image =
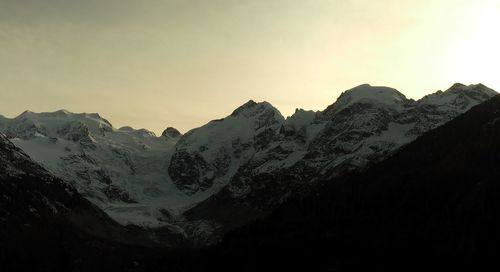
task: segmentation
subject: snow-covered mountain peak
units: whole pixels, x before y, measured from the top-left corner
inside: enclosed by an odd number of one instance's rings
[[[124,127],[121,127],[117,130],[121,131],[126,132],[131,132],[135,130],[135,129],[130,126],[122,126]]]
[[[278,134],[279,129],[284,122],[284,118],[279,111],[269,103],[265,102],[258,103],[251,100],[238,108],[228,117],[210,122],[202,127],[194,129],[182,136],[176,146],[176,151],[173,156],[169,168],[169,174],[178,188],[191,195],[200,192],[204,192],[209,189],[216,190],[224,186],[237,171],[241,165],[245,163],[254,155],[256,151],[267,147]]]
[[[351,89],[346,91],[340,95],[337,101],[339,103],[368,103],[373,102],[390,105],[398,104],[406,101],[406,97],[401,93],[397,90],[392,88],[380,86],[372,86],[368,84],[364,84]]]
[[[364,84],[343,92],[338,98],[335,103],[329,106],[323,113],[326,116],[331,116],[354,105],[369,105],[370,107],[385,108],[390,108],[394,110],[400,110],[409,100],[401,93],[397,90],[392,88],[380,86],[372,86],[368,84]]]
[[[221,144],[226,142],[230,143],[236,139],[241,142],[247,142],[253,140],[254,136],[261,130],[274,126],[280,125],[285,120],[279,111],[270,104],[266,102],[257,103],[251,100],[236,109],[230,116],[218,120],[214,120],[203,126],[192,130],[181,137],[177,149],[188,148],[193,151],[200,149],[203,151],[213,143]]]
[[[481,95],[489,96],[491,97],[498,94],[498,93],[484,85],[480,83],[478,84],[465,85],[460,83],[456,83],[445,92],[456,93],[463,93],[470,96],[474,94]]]
[[[279,110],[266,101],[258,103],[252,100],[251,100],[234,110],[230,117],[237,117],[237,116],[241,117],[250,118],[263,114],[279,116],[284,120],[284,118],[279,111]]]
[[[456,83],[445,91],[439,91],[435,93],[425,96],[417,102],[420,104],[427,105],[441,106],[445,105],[458,107],[462,108],[467,109],[488,99],[498,94],[498,93],[482,84],[478,84],[466,85],[460,83]]]
[[[454,83],[450,88],[451,89],[460,89],[467,88],[468,86],[462,83],[456,82],[458,83]]]
[[[90,114],[86,113],[72,113],[66,110],[61,110],[53,112],[47,112],[37,113],[30,111],[26,111],[12,119],[4,119],[2,122],[4,127],[8,127],[5,132],[9,138],[17,137],[25,139],[32,137],[46,137],[55,138],[67,136],[67,139],[71,138],[77,140],[85,138],[90,142],[93,142],[92,137],[98,135],[102,135],[106,132],[112,131],[113,127],[107,120],[94,113]]]
[[[181,137],[182,135],[177,129],[172,127],[169,127],[163,131],[162,136],[168,138],[177,139]]]

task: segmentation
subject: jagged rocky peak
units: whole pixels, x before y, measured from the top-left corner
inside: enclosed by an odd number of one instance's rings
[[[294,130],[298,130],[304,127],[308,126],[313,123],[317,115],[319,113],[311,110],[306,110],[297,108],[292,116],[287,117],[286,122],[285,120],[284,126],[285,128]]]
[[[268,102],[264,101],[265,102],[260,102],[258,103],[252,100],[251,100],[234,110],[231,116],[253,117],[264,113],[270,115],[274,115],[277,117],[281,117],[284,121],[284,118],[278,110],[272,105]]]
[[[182,136],[182,135],[178,129],[171,127],[166,127],[168,128],[164,130],[162,134],[163,137],[176,139]]]
[[[294,114],[291,116],[287,117],[287,120],[300,119],[306,118],[309,119],[313,119],[313,118],[318,112],[319,111],[307,110],[300,108],[296,108]]]
[[[275,125],[284,123],[285,119],[281,112],[272,105],[266,101],[258,103],[252,100],[239,107],[231,114],[230,118],[242,118],[252,120],[253,124],[253,129],[257,131],[258,130],[268,128]]]
[[[252,100],[239,107],[229,116],[225,118],[214,120],[201,127],[193,129],[183,135],[178,146],[179,150],[183,145],[197,151],[200,145],[206,146],[210,146],[210,143],[214,142],[218,144],[225,141],[231,141],[235,139],[245,142],[252,140],[254,135],[259,133],[267,128],[280,126],[284,121],[284,118],[279,111],[267,102],[257,103]]]

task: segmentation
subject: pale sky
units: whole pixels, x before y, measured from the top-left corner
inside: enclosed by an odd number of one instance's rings
[[[321,110],[335,101],[342,91],[364,83],[395,87],[408,97],[417,99],[428,93],[447,88],[457,81],[467,84],[481,83],[500,91],[500,0],[207,0],[0,0],[0,114],[13,118],[27,109],[37,112],[65,109],[75,112],[98,112],[116,127],[130,125],[136,128],[146,128],[159,133],[168,126],[174,126],[183,132],[229,114],[237,107],[250,99],[270,102],[286,116],[291,115],[295,108]]]

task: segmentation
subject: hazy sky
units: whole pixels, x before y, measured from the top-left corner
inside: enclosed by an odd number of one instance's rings
[[[447,88],[455,82],[470,84],[481,82],[500,91],[500,1],[496,0],[328,0],[0,0],[0,114],[12,117],[27,109],[34,111],[51,111],[63,108],[76,112],[99,112],[117,127],[128,125],[138,128],[147,128],[159,133],[167,126],[174,126],[183,131],[230,114],[232,110],[250,99],[269,101],[286,115],[292,114],[295,108],[321,110],[333,102],[342,91],[363,83],[395,87],[409,97],[418,98],[428,93]]]

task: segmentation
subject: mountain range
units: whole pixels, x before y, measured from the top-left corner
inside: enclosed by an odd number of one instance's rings
[[[117,129],[98,114],[75,114],[64,110],[48,113],[25,112],[13,119],[0,118],[0,130],[16,145],[55,175],[68,182],[84,196],[120,223],[150,227],[169,226],[182,228],[187,234],[208,235],[236,227],[272,210],[291,194],[322,176],[333,176],[365,167],[387,156],[402,145],[410,142],[423,133],[444,123],[493,96],[497,93],[481,84],[468,86],[456,84],[446,91],[434,93],[416,101],[407,98],[396,89],[363,85],[343,92],[337,100],[323,111],[316,112],[299,109],[287,119],[269,103],[249,101],[225,118],[212,121],[183,135],[174,128],[168,128],[158,137],[151,131],[126,127]]]
[[[157,266],[172,269],[172,263],[191,269],[213,266],[227,257],[226,264],[244,263],[253,258],[264,261],[273,250],[282,250],[273,263],[277,265],[279,258],[304,254],[306,260],[315,260],[320,270],[323,266],[344,269],[356,262],[353,251],[363,248],[359,256],[368,256],[368,250],[380,250],[381,254],[393,254],[413,243],[422,248],[415,237],[432,239],[446,226],[457,223],[467,211],[478,218],[480,212],[496,219],[482,208],[497,204],[479,201],[474,181],[478,175],[494,187],[495,170],[482,175],[485,166],[493,167],[498,107],[498,93],[481,84],[467,86],[455,83],[451,88],[428,95],[416,101],[391,88],[362,85],[343,92],[335,102],[322,111],[315,112],[299,109],[287,119],[268,102],[247,102],[228,116],[182,134],[174,128],[168,128],[159,136],[148,130],[128,127],[116,128],[98,114],[77,114],[63,110],[47,113],[26,112],[12,119],[0,116],[0,176],[2,188],[0,239],[7,245],[19,245],[14,253],[4,248],[0,253],[1,260],[14,255],[14,260],[38,256],[36,264],[53,269],[69,266],[85,271],[95,269],[99,258],[91,252],[101,251],[120,256],[106,261],[111,270],[120,265],[132,270],[147,270]],[[483,238],[471,237],[458,228],[443,241],[421,240],[436,245],[430,255],[451,254],[453,239],[458,239],[464,249],[456,254],[474,253],[475,243],[489,253]],[[318,259],[325,244],[321,239],[336,244],[332,249],[340,256],[327,261],[317,260],[302,250],[315,243]],[[208,251],[197,256],[201,262],[189,262],[194,255],[166,255],[166,251],[208,247]],[[43,250],[44,246],[54,251],[38,255],[26,247]],[[487,223],[481,222],[471,226],[475,232]],[[412,224],[425,231],[411,234]],[[260,260],[245,267],[260,269]],[[88,255],[91,261],[82,261],[80,254]],[[451,175],[459,183],[446,182]],[[51,231],[52,225],[62,226],[56,231]],[[377,228],[370,230],[366,226],[374,224]],[[390,225],[386,219],[398,225]]]

